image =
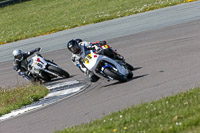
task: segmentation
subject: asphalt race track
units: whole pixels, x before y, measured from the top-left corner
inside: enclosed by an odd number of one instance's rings
[[[114,111],[120,110],[126,107],[148,101],[154,100],[183,91],[187,90],[196,86],[200,86],[200,24],[200,2],[194,2],[192,3],[179,5],[174,7],[137,15],[135,16],[141,18],[146,15],[153,16],[159,12],[161,16],[166,15],[165,21],[156,22],[159,28],[152,27],[152,25],[146,26],[146,29],[141,29],[141,33],[137,28],[137,32],[122,32],[128,34],[118,34],[105,37],[109,44],[121,54],[125,56],[127,61],[135,67],[134,74],[134,78],[128,82],[124,83],[119,83],[115,81],[108,82],[104,80],[100,80],[96,83],[93,84],[83,92],[54,104],[26,114],[1,122],[0,123],[0,132],[5,133],[47,133],[63,129],[67,126],[84,123],[101,117]],[[53,59],[61,67],[69,72],[72,76],[71,78],[60,80],[69,81],[74,79],[83,80],[88,80],[78,69],[74,67],[70,60],[71,55],[64,46],[60,46],[57,50],[50,50],[41,54],[48,59]],[[10,57],[5,55],[1,55],[6,57],[7,61],[0,60],[0,81],[1,87],[14,85],[24,83],[23,79],[17,76],[16,72],[12,70],[12,62]],[[59,44],[65,45],[65,32],[59,33],[61,42],[56,43]],[[34,39],[21,41],[21,45],[24,43],[33,44]],[[173,14],[174,18],[168,19],[166,18],[171,16],[165,13],[169,13]],[[13,43],[13,49],[20,44],[20,42]],[[175,15],[179,9],[182,9],[183,13]],[[45,39],[40,39],[43,37],[38,37],[39,41],[45,42]],[[177,16],[180,16],[181,20],[177,21]],[[110,21],[103,24],[112,23],[116,21]],[[0,49],[0,50],[5,49],[6,45],[0,48]],[[104,35],[102,34],[99,38],[101,40]],[[8,44],[8,50],[12,46]],[[84,39],[90,39],[85,36]],[[53,43],[55,38],[52,37]],[[52,38],[44,36],[44,38]],[[127,21],[123,20],[124,24]],[[150,19],[149,23],[153,21]]]

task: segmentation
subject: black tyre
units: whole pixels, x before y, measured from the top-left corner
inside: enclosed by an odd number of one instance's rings
[[[133,66],[128,63],[126,63],[126,66],[128,70],[133,71],[134,70]]]
[[[42,70],[41,74],[43,78],[44,81],[47,82],[51,80],[51,78],[49,74],[43,71]]]
[[[127,77],[126,79],[124,76],[120,75],[116,72],[115,71],[108,68],[105,68],[104,70],[104,74],[105,74],[111,77],[116,80],[120,81],[121,82],[126,82],[127,81]]]
[[[133,74],[130,70],[129,73],[127,76],[128,79],[132,79],[133,75]]]
[[[70,74],[69,76],[69,73],[58,67],[52,66],[48,66],[48,70],[49,70],[56,73],[60,76],[65,78],[69,78]]]

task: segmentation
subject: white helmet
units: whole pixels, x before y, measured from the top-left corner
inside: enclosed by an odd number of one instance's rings
[[[15,51],[14,49],[12,53],[14,57],[17,61],[22,61],[23,59],[23,52],[21,50],[15,49]]]

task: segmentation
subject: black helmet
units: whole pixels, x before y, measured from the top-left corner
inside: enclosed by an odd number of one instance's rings
[[[74,54],[79,54],[81,51],[81,49],[77,41],[75,40],[71,40],[67,43],[67,47],[69,50],[70,51]]]
[[[77,43],[83,42],[82,39],[76,39],[74,40],[78,42]]]

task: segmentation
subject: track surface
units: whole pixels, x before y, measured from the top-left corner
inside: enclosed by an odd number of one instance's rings
[[[115,81],[109,82],[101,80],[94,84],[85,91],[80,94],[47,107],[41,109],[0,123],[0,132],[7,133],[21,133],[26,132],[33,133],[37,132],[48,133],[57,130],[63,129],[67,126],[71,126],[76,124],[80,124],[84,122],[88,122],[94,119],[102,117],[105,114],[122,109],[126,107],[144,102],[153,100],[182,91],[187,90],[195,86],[199,86],[200,72],[200,20],[198,14],[197,17],[186,22],[179,22],[180,24],[164,27],[159,29],[155,29],[110,39],[108,39],[109,44],[119,52],[126,57],[127,62],[128,62],[138,69],[134,71],[134,79],[126,83],[121,84]],[[69,71],[72,76],[69,80],[76,79],[85,79],[85,76],[74,67],[70,61],[70,53],[65,49],[55,51],[42,54],[49,59],[54,59],[56,63],[66,70]],[[9,68],[13,62],[9,61],[0,63],[1,85],[7,85],[8,81],[12,85],[16,83],[16,75],[14,71]],[[19,77],[19,83],[23,82]],[[199,4],[198,1],[195,5]]]

